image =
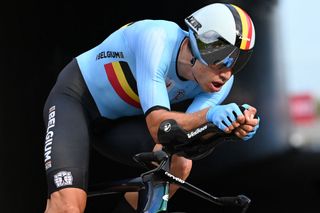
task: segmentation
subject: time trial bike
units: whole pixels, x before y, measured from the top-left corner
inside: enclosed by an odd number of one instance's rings
[[[117,193],[134,192],[138,192],[138,202],[137,213],[149,213],[168,212],[169,196],[169,188],[170,184],[176,184],[182,189],[216,205],[223,206],[232,206],[240,207],[242,213],[246,212],[250,204],[250,200],[247,196],[243,195],[220,197],[215,196],[195,186],[190,183],[179,178],[170,173],[171,156],[174,154],[185,156],[192,159],[200,159],[210,155],[215,148],[221,143],[226,142],[231,142],[239,139],[233,134],[229,134],[225,133],[209,122],[189,131],[187,131],[180,127],[175,120],[170,119],[162,122],[158,131],[158,139],[163,146],[162,150],[154,152],[147,152],[139,153],[134,156],[134,160],[146,169],[139,177],[97,184],[92,186],[88,193],[88,198],[113,194]],[[202,139],[206,136],[210,136],[210,139]]]

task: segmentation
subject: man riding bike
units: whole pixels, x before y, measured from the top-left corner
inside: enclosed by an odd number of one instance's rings
[[[243,113],[236,103],[221,105],[231,90],[235,74],[241,70],[250,58],[255,43],[255,32],[253,22],[247,13],[239,7],[230,4],[214,3],[201,8],[185,19],[189,30],[185,31],[173,22],[162,20],[143,20],[128,24],[119,29],[106,38],[102,43],[73,59],[61,72],[47,99],[44,109],[44,120],[47,126],[44,148],[44,157],[48,187],[48,198],[45,212],[84,212],[86,206],[88,175],[89,149],[95,133],[94,129],[96,122],[102,118],[107,119],[111,125],[125,117],[133,117],[137,115],[144,115],[146,124],[143,128],[148,130],[154,142],[145,142],[146,151],[162,149],[158,142],[157,133],[160,123],[167,119],[174,119],[184,129],[189,130],[209,121],[227,133],[233,133],[244,140],[252,139],[259,126],[259,119],[255,118],[256,109],[248,104],[243,105],[246,109]],[[173,155],[172,160],[171,173],[184,180],[189,176],[192,166],[192,160],[183,156]],[[128,150],[135,146],[134,135],[129,137],[125,144],[116,144],[114,140],[107,141],[109,147],[116,146]],[[193,100],[185,112],[171,111],[172,105],[189,99]],[[125,198],[133,209],[137,207],[137,193],[126,193]],[[176,192],[178,186],[172,185],[170,189],[170,197]],[[108,152],[116,159],[118,154],[112,147]],[[139,128],[135,124],[131,128]]]

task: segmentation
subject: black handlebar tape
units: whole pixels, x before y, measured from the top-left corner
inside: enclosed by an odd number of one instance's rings
[[[160,150],[161,151],[151,152],[146,152],[140,153],[134,156],[134,159],[139,162],[149,162],[154,161],[159,162],[163,161],[163,160],[168,158],[168,156],[164,151]]]

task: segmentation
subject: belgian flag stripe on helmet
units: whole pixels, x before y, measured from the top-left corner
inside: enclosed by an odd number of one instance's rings
[[[240,48],[241,44],[241,40],[239,35],[242,35],[242,26],[241,19],[239,14],[233,5],[229,4],[226,4],[226,5],[230,10],[231,11],[233,16],[235,20],[237,34],[236,39],[235,46],[239,48]]]
[[[252,37],[252,32],[253,28],[251,19],[250,18],[247,13],[240,8],[234,5],[227,5],[228,7],[231,11],[235,19],[236,23],[236,29],[238,32],[238,33],[235,46],[243,50],[247,50],[250,49],[251,45]]]
[[[250,46],[252,35],[252,23],[250,18],[247,13],[240,8],[236,6],[234,6],[239,13],[240,15],[243,28],[242,32],[242,40],[241,44],[240,49],[246,50],[250,48]]]

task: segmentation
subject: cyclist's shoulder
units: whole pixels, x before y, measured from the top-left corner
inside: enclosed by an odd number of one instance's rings
[[[165,20],[145,19],[138,21],[134,22],[129,25],[124,30],[125,34],[129,36],[134,35],[138,35],[143,37],[154,36],[158,38],[173,38],[177,37],[177,35],[183,34],[186,32],[176,23],[171,21]]]
[[[172,21],[161,19],[142,19],[144,20],[135,21],[129,24],[128,26],[133,27],[133,28],[136,27],[149,29],[152,28],[158,29],[163,28],[174,28],[181,29],[179,25],[176,23]]]

